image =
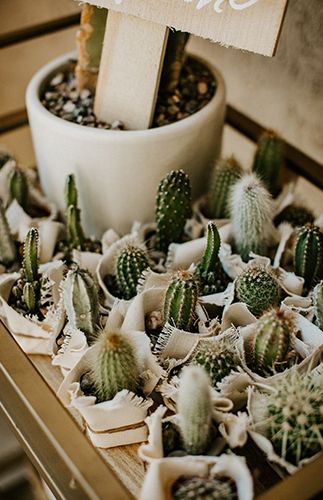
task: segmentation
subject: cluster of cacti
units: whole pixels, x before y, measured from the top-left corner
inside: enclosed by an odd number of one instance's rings
[[[245,174],[233,187],[231,194],[231,208],[232,228],[235,246],[237,250],[245,261],[249,260],[250,252],[262,255],[266,254],[270,245],[274,231],[272,220],[273,209],[271,196],[255,174]]]
[[[196,308],[199,292],[199,281],[188,271],[178,271],[174,276],[167,288],[165,295],[163,311],[165,321],[182,330],[191,331],[196,320]]]
[[[308,223],[314,223],[314,216],[312,212],[308,208],[298,205],[290,204],[283,209],[275,218],[273,223],[277,226],[285,221],[294,227],[299,227],[304,225]]]
[[[215,219],[226,218],[230,218],[231,212],[231,191],[234,185],[240,178],[243,172],[241,167],[233,155],[231,157],[218,160],[215,164],[212,174],[209,190],[207,196],[207,215],[211,218]]]
[[[206,373],[201,367],[195,366],[190,366],[185,368],[182,374],[178,393],[177,406],[177,410],[179,417],[179,426],[185,450],[189,454],[196,455],[205,453],[210,445],[210,439],[212,436],[212,402],[210,390],[210,381]]]
[[[186,57],[185,48],[189,38],[189,34],[181,31],[174,31],[170,30],[167,43],[160,86],[159,91],[166,92],[173,92],[177,87],[179,83],[182,68]]]
[[[323,280],[315,286],[313,292],[313,305],[315,320],[318,327],[323,331]]]
[[[254,333],[244,343],[244,351],[246,363],[251,370],[263,376],[269,376],[286,368],[293,357],[294,338],[297,331],[296,325],[291,313],[278,309],[272,309],[261,316],[255,325]]]
[[[274,196],[277,194],[278,189],[278,185],[277,183],[281,167],[283,163],[283,143],[276,133],[270,130],[263,133],[258,142],[257,149],[255,155],[252,169],[263,181],[270,193]]]
[[[294,267],[296,275],[304,277],[305,287],[309,288],[315,284],[315,282],[323,278],[323,234],[318,227],[311,224],[307,224],[299,229],[295,245],[294,260]]]
[[[29,189],[28,180],[26,174],[23,169],[16,166],[13,170],[10,176],[9,183],[9,189],[10,201],[16,200],[22,208],[26,211],[28,205]]]
[[[227,478],[207,477],[202,477],[194,476],[192,477],[185,477],[179,478],[173,486],[172,491],[172,496],[173,500],[189,500],[187,499],[196,500],[237,500],[238,497],[236,487],[233,481]]]
[[[129,243],[119,251],[116,257],[116,281],[118,292],[118,296],[126,300],[129,300],[137,294],[137,287],[143,271],[149,268],[149,260],[147,252],[144,246]]]
[[[191,214],[191,189],[189,177],[183,170],[174,170],[165,176],[161,181],[158,187],[157,193],[155,214],[156,222],[156,249],[166,253],[170,243],[175,242],[181,242],[184,234],[185,223]]]
[[[4,208],[2,203],[0,199],[0,263],[7,267],[13,264],[16,260],[17,256],[16,246],[10,231],[9,225],[6,217]]]
[[[240,364],[236,349],[230,340],[224,338],[220,340],[206,341],[200,341],[195,351],[192,359],[192,363],[203,367],[209,376],[213,386],[215,386],[225,377],[230,374],[231,371],[236,369]]]
[[[200,281],[201,295],[207,295],[217,293],[222,291],[226,288],[228,281],[219,258],[219,253],[221,241],[216,225],[210,221],[207,228],[207,243],[201,262],[198,263],[195,272]]]
[[[280,296],[280,288],[279,283],[273,271],[267,269],[260,265],[250,265],[238,277],[236,280],[235,287],[236,295],[239,301],[246,303],[249,309],[255,316],[259,317],[261,314],[272,306],[276,306],[279,304]]]

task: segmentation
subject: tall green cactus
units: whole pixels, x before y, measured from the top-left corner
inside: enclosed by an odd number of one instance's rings
[[[16,199],[20,206],[26,211],[28,204],[29,191],[28,180],[25,172],[20,167],[16,167],[11,174],[9,183],[10,201]]]
[[[119,296],[125,300],[129,300],[137,294],[137,287],[143,271],[150,267],[147,253],[145,249],[134,244],[130,244],[120,250],[116,258],[116,280]]]
[[[313,291],[313,303],[314,315],[316,319],[316,323],[319,328],[323,331],[323,279],[321,282],[316,285]]]
[[[171,281],[165,293],[164,306],[164,320],[180,329],[190,331],[192,330],[196,317],[195,311],[198,298],[199,284],[198,280],[188,271],[178,271]]]
[[[7,267],[14,263],[17,257],[16,247],[10,231],[9,225],[7,220],[2,202],[0,201],[0,263]]]
[[[156,209],[155,214],[157,227],[156,232],[156,249],[161,251],[166,252],[170,243],[175,242],[181,242],[184,234],[184,228],[187,220],[191,214],[191,188],[188,175],[182,170],[174,170],[165,176],[161,181],[158,187],[156,202]]]
[[[274,196],[277,194],[278,188],[277,183],[281,167],[283,163],[283,142],[274,131],[268,130],[263,133],[258,142],[257,149],[255,155],[252,169],[263,181],[269,192]]]
[[[315,284],[315,281],[320,280],[323,276],[323,234],[318,227],[312,224],[308,224],[299,229],[295,246],[294,259],[294,267],[296,275],[303,277],[305,282],[305,287],[309,288]]]
[[[28,232],[25,239],[24,243],[23,256],[23,273],[25,281],[32,283],[37,281],[39,277],[38,251],[39,249],[39,234],[37,228],[31,228]]]
[[[272,217],[273,209],[271,196],[260,181],[255,174],[245,174],[234,186],[232,190],[231,199],[232,228],[236,248],[241,255],[244,261],[248,261],[250,252],[262,255],[266,254],[270,244],[274,229],[272,222]]]
[[[236,488],[234,482],[228,478],[204,477],[192,476],[194,477],[183,477],[176,481],[173,487],[172,500],[189,500],[187,499],[196,500],[237,500],[238,498]]]
[[[230,197],[232,188],[239,179],[243,172],[241,167],[233,155],[231,157],[218,160],[215,164],[211,179],[210,188],[207,197],[207,215],[211,218],[215,219],[226,218],[230,218],[231,208]]]

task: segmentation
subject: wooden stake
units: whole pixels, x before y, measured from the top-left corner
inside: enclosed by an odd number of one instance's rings
[[[94,110],[99,119],[111,123],[116,120],[121,120],[125,125],[127,129],[147,129],[151,124],[154,112],[162,67],[168,35],[168,28],[164,26],[132,16],[119,13],[110,10],[108,14],[95,100]]]

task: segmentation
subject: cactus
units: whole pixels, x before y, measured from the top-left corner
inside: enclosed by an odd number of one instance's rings
[[[177,480],[173,486],[172,493],[172,500],[186,500],[190,499],[195,500],[237,500],[238,498],[236,488],[234,482],[228,478],[204,477],[192,476],[194,477],[183,477]]]
[[[116,258],[116,280],[119,296],[124,299],[128,300],[135,296],[137,292],[137,286],[143,271],[149,267],[148,255],[145,249],[133,244],[129,244],[119,252]]]
[[[13,264],[17,257],[16,247],[14,241],[10,232],[10,230],[3,206],[0,200],[0,262],[5,266],[9,266]]]
[[[136,353],[135,347],[130,338],[126,334],[116,331],[103,331],[100,335],[93,347],[92,368],[91,366],[90,377],[93,383],[98,402],[100,402],[112,399],[118,392],[124,389],[134,392],[138,391],[141,382],[140,373],[140,368]]]
[[[70,205],[67,210],[67,226],[68,240],[70,247],[80,250],[84,250],[84,246],[85,238],[80,219],[80,210],[74,205]]]
[[[192,363],[203,367],[208,374],[214,387],[225,377],[240,364],[239,361],[236,349],[228,339],[223,338],[222,340],[212,341],[200,341],[193,356]]]
[[[280,287],[277,279],[272,271],[256,264],[251,266],[248,266],[246,270],[238,276],[235,286],[236,294],[239,301],[246,303],[249,309],[254,315],[258,317],[266,310],[273,306],[278,305],[280,298]]]
[[[198,297],[199,283],[195,277],[189,271],[178,271],[171,281],[165,293],[164,306],[164,320],[180,329],[190,331],[192,330],[196,317],[195,311],[197,303]]]
[[[157,226],[156,233],[156,249],[166,253],[170,243],[175,242],[181,242],[183,237],[186,220],[191,216],[191,188],[188,175],[182,170],[175,170],[166,175],[159,184],[156,201],[156,222]]]
[[[302,226],[308,223],[314,223],[314,216],[312,212],[308,209],[302,206],[292,204],[287,206],[276,216],[273,223],[277,226],[283,222],[287,222],[293,227],[297,227]]]
[[[16,199],[20,206],[26,211],[28,204],[29,188],[28,184],[28,180],[25,172],[19,167],[15,167],[10,177],[9,185],[10,199],[11,201]]]
[[[311,373],[303,374],[298,373],[295,369],[285,377],[282,376],[277,387],[277,392],[271,392],[267,399],[266,404],[267,412],[265,424],[267,428],[267,432],[276,452],[284,459],[297,466],[299,465],[301,460],[308,458],[323,450],[323,428],[322,419],[323,397],[323,373],[320,373],[315,376]]]
[[[210,221],[207,230],[207,244],[201,261],[197,266],[195,271],[201,283],[201,295],[207,295],[223,291],[226,287],[228,282],[220,261],[219,256],[220,243],[221,243],[219,234],[216,225]]]
[[[269,376],[278,371],[281,371],[286,368],[288,362],[291,357],[293,346],[293,339],[297,331],[296,326],[290,313],[274,309],[265,313],[258,321],[255,325],[254,335],[244,343],[244,349],[246,362],[249,368],[260,375],[265,376]]]
[[[75,177],[73,174],[69,174],[66,179],[64,191],[65,203],[67,209],[72,205],[73,205],[78,208],[78,193],[76,185]]]
[[[316,319],[316,323],[319,328],[323,331],[323,279],[321,282],[316,285],[313,291],[313,301],[314,315]]]
[[[210,444],[210,439],[212,435],[212,405],[211,394],[209,385],[210,381],[206,373],[201,367],[195,366],[188,366],[183,372],[180,382],[177,403],[177,409],[179,417],[179,426],[185,449],[188,454],[196,455],[205,453]]]
[[[186,57],[185,52],[185,48],[189,37],[189,33],[178,31],[172,31],[170,30],[168,38],[160,86],[160,91],[165,92],[174,92],[178,86],[183,65]]]
[[[207,198],[207,213],[210,218],[218,219],[219,218],[230,218],[231,207],[230,204],[230,196],[232,188],[242,175],[242,169],[240,165],[237,161],[234,156],[227,158],[218,160],[215,164],[211,179],[211,183]]]
[[[26,282],[24,286],[23,287],[23,299],[29,313],[33,313],[36,311],[38,303],[37,291],[37,287],[34,283]]]
[[[62,284],[62,295],[65,309],[69,320],[72,326],[82,331],[86,336],[89,344],[96,340],[98,334],[99,324],[99,304],[97,287],[89,272],[76,266],[70,270]]]
[[[296,275],[303,277],[305,282],[305,287],[309,288],[314,284],[316,280],[320,280],[323,276],[323,234],[318,227],[311,224],[308,224],[299,229],[295,246],[294,261],[294,267]]]
[[[278,190],[277,186],[277,182],[282,164],[283,164],[283,143],[276,133],[270,130],[263,133],[258,142],[257,148],[254,159],[252,170],[261,178],[269,192],[274,196],[276,195]]]
[[[271,219],[273,210],[271,196],[256,175],[252,174],[246,174],[236,183],[232,190],[231,202],[232,228],[234,237],[235,245],[243,260],[248,261],[250,252],[265,255],[271,242],[274,229]]]
[[[38,254],[39,240],[39,234],[37,228],[31,228],[28,232],[25,239],[23,253],[23,276],[25,281],[30,283],[37,282],[39,278]]]

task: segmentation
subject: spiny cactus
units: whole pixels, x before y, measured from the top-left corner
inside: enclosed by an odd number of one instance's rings
[[[195,476],[191,477],[185,477],[179,478],[173,486],[172,493],[172,500],[186,500],[190,499],[199,500],[237,500],[238,497],[235,485],[233,481],[226,478],[221,479],[214,477],[202,477]]]
[[[16,247],[14,241],[12,237],[2,202],[0,200],[0,262],[5,266],[9,266],[16,260],[17,256]]]
[[[180,329],[190,331],[192,330],[196,317],[195,311],[198,298],[199,282],[189,271],[178,271],[173,278],[166,291],[164,302],[164,320]]]
[[[182,170],[174,170],[165,176],[161,181],[158,188],[156,202],[156,209],[155,214],[157,227],[156,232],[156,249],[161,251],[166,252],[170,243],[175,242],[181,242],[183,237],[186,220],[191,216],[191,188],[188,175]]]
[[[278,305],[280,298],[280,287],[277,279],[272,271],[261,266],[251,265],[245,271],[238,276],[235,286],[236,294],[239,301],[246,303],[249,309],[255,316],[259,317],[261,314],[272,306]]]
[[[313,291],[313,300],[314,314],[316,319],[316,323],[319,328],[323,331],[323,279],[321,282],[316,285]]]
[[[247,261],[249,258],[249,253],[253,252],[261,255],[265,255],[271,242],[274,229],[271,218],[273,210],[271,196],[256,175],[252,174],[246,174],[236,183],[232,190],[231,203],[232,226],[235,245],[243,260]]]
[[[293,340],[297,330],[295,323],[290,313],[278,309],[274,309],[265,313],[258,321],[255,326],[254,335],[244,343],[244,349],[246,362],[250,369],[262,376],[269,376],[276,372],[281,371],[287,367],[288,362],[291,358],[294,341]]]
[[[177,404],[177,410],[179,417],[179,426],[185,449],[188,454],[196,455],[205,453],[209,447],[212,430],[212,403],[210,389],[209,385],[210,381],[206,373],[201,367],[195,366],[189,366],[184,369],[180,382]]]
[[[71,174],[67,176],[65,184],[64,193],[66,209],[72,205],[76,207],[78,206],[78,194],[76,185],[75,176]]]
[[[299,229],[295,246],[294,261],[294,267],[296,275],[303,277],[307,288],[310,288],[315,282],[323,277],[323,234],[318,227],[311,224],[308,224]]]
[[[230,218],[231,209],[230,200],[230,196],[232,188],[242,175],[242,168],[233,155],[231,157],[218,160],[216,163],[212,174],[210,188],[207,197],[207,215],[211,218],[217,219],[222,218]]]
[[[26,211],[28,204],[29,188],[28,184],[28,180],[25,172],[20,167],[16,167],[11,174],[9,183],[10,201],[16,199],[20,206]]]
[[[135,347],[130,338],[130,337],[118,331],[103,331],[100,335],[93,348],[92,367],[90,373],[90,378],[95,389],[95,394],[99,402],[112,399],[118,392],[124,389],[134,392],[138,391],[141,383],[139,362],[138,361]]]
[[[147,252],[143,247],[137,246],[134,244],[127,244],[118,254],[116,258],[116,280],[119,296],[124,299],[128,300],[135,296],[137,292],[137,286],[143,271],[149,267],[149,262]]]
[[[207,243],[201,262],[197,265],[195,273],[199,278],[201,286],[201,295],[207,295],[220,292],[224,290],[228,282],[220,261],[219,256],[220,245],[221,243],[219,234],[216,225],[210,221],[207,228]]]
[[[297,227],[305,225],[307,223],[314,223],[314,215],[310,210],[305,207],[291,204],[287,206],[276,216],[273,223],[277,226],[282,223],[285,222],[289,223],[292,227]]]
[[[80,216],[80,209],[72,205],[67,209],[67,226],[68,240],[71,247],[80,250],[84,249],[85,236],[81,225]]]
[[[277,392],[273,392],[268,396],[266,404],[267,412],[265,423],[269,437],[277,453],[283,458],[297,466],[298,466],[301,460],[308,458],[323,450],[323,426],[322,419],[323,397],[323,373],[319,374],[314,377],[311,373],[305,375],[293,370],[290,374],[281,378],[277,387]]]
[[[70,270],[62,284],[62,295],[67,315],[69,320],[73,327],[82,331],[86,335],[89,345],[97,338],[99,326],[99,304],[97,287],[93,279],[88,271],[79,268],[75,265],[74,269]]]
[[[274,196],[276,195],[278,190],[277,185],[280,169],[283,163],[283,143],[276,133],[270,130],[263,133],[258,142],[257,149],[255,155],[252,169],[263,181],[270,193]]]
[[[225,339],[214,341],[200,341],[193,356],[192,363],[203,367],[210,377],[213,387],[225,377],[240,364],[237,353],[237,351],[230,341],[224,338]]]
[[[39,242],[39,234],[37,228],[31,228],[28,232],[25,239],[24,243],[23,256],[23,274],[25,281],[32,283],[38,280],[39,276],[38,254]]]

